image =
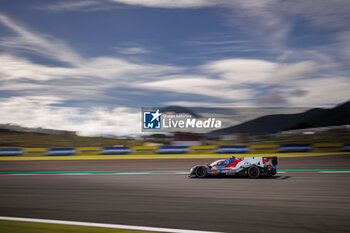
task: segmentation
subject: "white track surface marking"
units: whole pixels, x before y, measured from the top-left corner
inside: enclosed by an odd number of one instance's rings
[[[88,222],[68,221],[60,220],[38,219],[34,218],[30,218],[10,217],[0,216],[0,220],[11,221],[31,222],[36,223],[58,224],[63,225],[72,225],[76,226],[95,227],[105,228],[120,229],[133,230],[148,231],[159,232],[180,233],[216,233],[211,231],[187,230],[182,229],[162,228],[155,227],[137,226],[128,225],[110,224],[98,223]]]

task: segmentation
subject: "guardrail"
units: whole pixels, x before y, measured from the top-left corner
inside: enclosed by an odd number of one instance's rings
[[[267,145],[225,145],[219,146],[215,145],[197,146],[164,146],[160,147],[154,146],[149,147],[145,146],[127,147],[122,146],[118,147],[107,147],[103,148],[99,147],[89,147],[67,148],[0,148],[0,156],[60,156],[83,155],[112,155],[135,154],[167,154],[206,153],[228,154],[241,153],[257,153],[261,154],[274,153],[287,153],[310,152],[350,152],[350,143],[346,144],[334,143],[316,143],[314,144],[285,144],[279,145],[275,144]]]

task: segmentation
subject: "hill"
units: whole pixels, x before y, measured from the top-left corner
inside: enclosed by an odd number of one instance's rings
[[[270,134],[275,133],[286,130],[330,126],[350,124],[350,101],[347,102],[330,109],[326,109],[318,108],[311,109],[302,113],[294,114],[278,114],[263,116],[237,125],[222,129],[213,131],[208,133],[207,136],[215,137],[225,135],[231,134],[238,131],[242,131],[253,134],[266,133]]]

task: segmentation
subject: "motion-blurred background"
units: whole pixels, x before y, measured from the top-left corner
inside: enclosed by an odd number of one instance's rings
[[[121,136],[109,135],[93,136],[81,136],[77,131],[59,130],[40,128],[31,128],[13,124],[0,124],[0,135],[1,139],[0,146],[5,147],[87,147],[130,147],[145,146],[151,148],[166,146],[176,146],[235,145],[239,144],[252,145],[260,145],[294,143],[322,144],[329,143],[341,150],[348,150],[347,144],[350,140],[350,106],[348,102],[332,108],[315,108],[311,109],[299,108],[207,108],[203,107],[189,108],[174,106],[165,107],[160,110],[164,114],[188,114],[197,119],[207,119],[211,117],[223,121],[221,129],[205,128],[200,129],[186,128],[175,128],[167,132],[160,131],[155,133],[133,134]]]
[[[63,130],[67,133],[82,136],[112,137],[116,136],[142,138],[140,126],[140,108],[144,106],[164,107],[173,106],[187,107],[196,113],[200,107],[217,108],[224,107],[229,108],[244,107],[302,108],[313,111],[314,118],[294,120],[293,124],[281,126],[275,129],[259,128],[259,133],[275,133],[291,129],[343,125],[349,123],[345,115],[348,107],[350,83],[349,72],[349,1],[280,1],[274,0],[224,1],[189,0],[183,1],[144,1],[112,0],[37,1],[5,0],[1,2],[0,21],[0,99],[0,121],[2,129],[13,131],[26,131],[19,127],[34,128],[32,132],[49,133],[43,129]],[[240,114],[250,120],[265,115],[277,114],[275,110],[266,112],[257,114],[253,111]],[[329,115],[339,115],[339,119],[334,119],[316,108],[333,108],[342,104],[341,111],[330,111]],[[243,116],[238,123],[233,117],[228,127],[243,123]],[[0,142],[2,146],[22,146],[18,144]],[[232,131],[252,131],[247,128],[237,128]],[[77,138],[71,146],[82,146]],[[226,117],[231,114],[227,110]]]
[[[166,232],[194,232],[190,230],[229,232],[349,232],[350,194],[350,101],[350,0],[50,0],[0,0],[0,232],[22,233],[41,232],[132,232],[119,229],[77,227],[9,220],[5,217],[19,217],[119,224],[135,227],[146,226],[167,228]],[[238,156],[278,156],[277,175],[266,179],[187,179],[190,167],[227,157]],[[189,114],[198,119],[216,118],[222,120],[222,128],[216,129],[142,132],[142,107],[155,108],[165,114]]]

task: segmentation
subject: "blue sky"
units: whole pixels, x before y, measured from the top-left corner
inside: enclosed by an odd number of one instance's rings
[[[339,1],[307,0],[280,1],[276,0],[220,0],[216,1],[202,0],[81,0],[47,1],[3,0],[0,4],[0,112],[0,123],[12,123],[30,127],[41,127],[74,130],[83,135],[119,134],[140,133],[140,107],[176,105],[202,107],[264,106],[269,107],[312,107],[319,106],[328,107],[349,100],[350,29],[348,23],[350,19],[350,1]]]

